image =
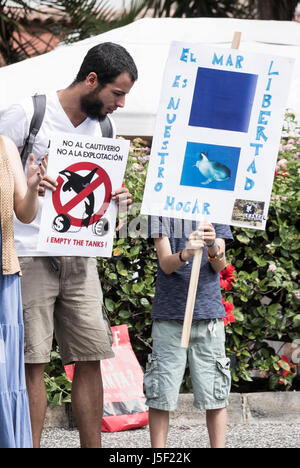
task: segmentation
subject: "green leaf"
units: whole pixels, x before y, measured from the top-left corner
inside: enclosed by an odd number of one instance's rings
[[[141,305],[146,308],[150,306],[150,305],[149,301],[145,298],[142,298],[140,301]]]
[[[270,304],[272,305],[268,306],[268,313],[271,315],[276,315],[278,311],[278,304]]]
[[[256,263],[260,266],[263,267],[267,265],[267,261],[262,257],[254,256],[253,258]]]
[[[144,288],[144,284],[142,283],[136,283],[132,285],[132,290],[137,293],[140,293]]]
[[[251,358],[251,355],[249,351],[245,350],[243,350],[241,354],[244,356]]]
[[[293,317],[293,322],[295,327],[299,327],[300,325],[300,314],[298,314]]]
[[[131,316],[131,312],[130,311],[122,310],[121,310],[118,315],[119,315],[119,317],[123,319],[127,319]]]
[[[241,234],[240,234],[236,236],[238,241],[242,243],[243,244],[244,244],[248,245],[250,242],[250,238],[248,236]]]
[[[105,301],[105,305],[106,309],[110,312],[113,312],[115,309],[115,303],[112,299],[106,298]]]
[[[289,364],[283,360],[279,360],[278,363],[282,369],[284,369],[286,371],[290,371],[291,369]]]
[[[131,286],[127,283],[125,283],[121,285],[121,289],[127,294],[130,294],[131,292]]]
[[[234,329],[234,331],[240,335],[243,335],[243,327],[237,326],[235,324]]]
[[[135,256],[139,254],[141,249],[141,246],[138,245],[133,247],[130,250],[130,254],[131,256]]]

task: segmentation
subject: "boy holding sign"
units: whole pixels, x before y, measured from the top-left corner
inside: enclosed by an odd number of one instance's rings
[[[225,355],[225,336],[223,318],[225,314],[221,296],[219,272],[225,267],[225,241],[233,238],[229,227],[221,224],[200,223],[175,219],[151,217],[151,235],[154,239],[158,257],[158,271],[155,296],[152,312],[154,320],[152,332],[153,350],[148,359],[147,369],[144,377],[145,391],[149,408],[149,418],[151,442],[153,448],[161,448],[166,446],[169,422],[169,411],[176,410],[178,395],[188,360],[194,391],[194,406],[207,412],[207,424],[211,446],[215,448],[224,447],[226,430],[226,409],[231,380],[229,359]],[[197,250],[203,248],[203,254],[200,275],[197,290],[190,342],[188,348],[184,349],[180,345],[184,315],[193,258]]]

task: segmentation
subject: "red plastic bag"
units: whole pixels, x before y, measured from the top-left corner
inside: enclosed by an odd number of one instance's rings
[[[143,372],[134,353],[131,345],[127,325],[111,327],[114,339],[112,347],[115,354],[114,358],[101,361],[102,376],[104,391],[104,413],[101,432],[114,432],[146,426],[148,423],[148,410],[145,404],[145,399],[143,391]],[[67,375],[72,381],[74,370],[74,365],[67,365],[65,369]]]

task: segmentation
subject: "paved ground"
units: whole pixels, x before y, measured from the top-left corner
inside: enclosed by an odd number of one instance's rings
[[[262,422],[255,424],[237,424],[228,426],[227,443],[227,448],[300,448],[300,423],[271,423]],[[171,425],[168,440],[168,448],[209,448],[207,432],[205,425],[183,425],[181,426]],[[115,433],[103,433],[102,438],[104,448],[149,448],[149,434],[148,427],[140,429]],[[45,429],[43,435],[42,444],[42,448],[80,448],[78,430],[60,429],[54,429]]]

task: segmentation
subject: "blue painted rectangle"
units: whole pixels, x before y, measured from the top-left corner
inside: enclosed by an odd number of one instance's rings
[[[195,126],[208,128],[241,132],[248,132],[252,108],[256,90],[258,75],[252,74],[199,67],[198,69],[192,104],[189,122],[189,126]]]

